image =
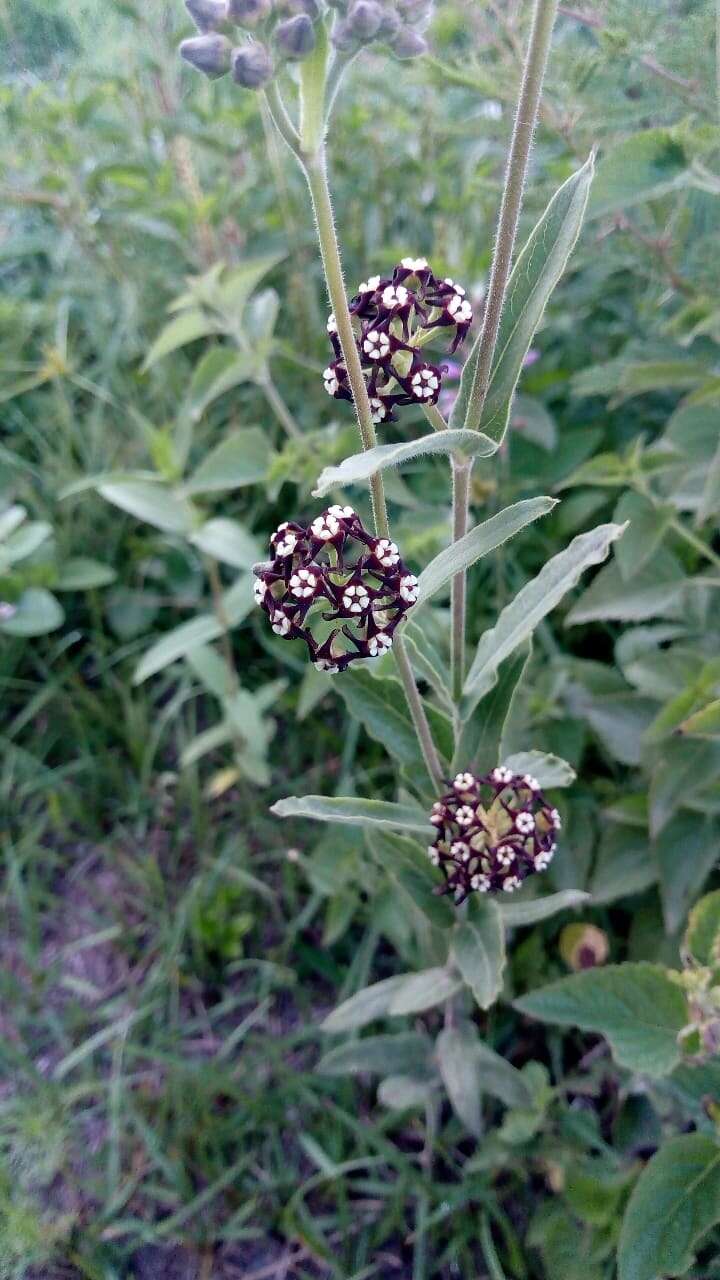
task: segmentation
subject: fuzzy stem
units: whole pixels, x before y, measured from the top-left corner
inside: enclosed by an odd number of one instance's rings
[[[459,704],[462,693],[465,675],[466,574],[464,570],[454,575],[451,585],[451,665],[453,695],[455,702]],[[469,497],[472,463],[466,459],[460,460],[456,454],[452,460],[453,494],[453,542],[457,542],[468,530]]]
[[[488,391],[491,371],[512,259],[528,165],[528,160],[540,102],[542,86],[557,8],[559,0],[535,0],[534,15],[508,159],[483,325],[479,343],[478,358],[464,426],[469,429],[478,428]]]
[[[442,431],[448,429],[448,424],[440,411],[436,405],[432,405],[424,404],[423,411],[427,420],[435,431]]]

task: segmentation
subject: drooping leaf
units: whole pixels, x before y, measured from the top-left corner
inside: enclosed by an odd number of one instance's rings
[[[645,963],[625,963],[580,972],[529,993],[514,1003],[518,1011],[541,1020],[565,1026],[572,1026],[607,1037],[618,1065],[656,1077],[668,1074],[681,1060],[677,1037],[689,1019],[684,995],[661,967]]]
[[[480,1008],[487,1009],[494,1003],[502,987],[505,953],[504,935],[499,911],[495,903],[488,899],[482,899],[473,904],[472,914],[469,919],[457,925],[453,932],[452,943],[452,957],[465,982],[470,988]]]
[[[472,566],[476,561],[490,553],[530,523],[551,510],[556,504],[557,500],[547,497],[539,497],[519,502],[505,509],[486,521],[476,526],[463,537],[439,553],[421,573],[419,581],[418,603],[425,602],[450,581],[455,574]]]
[[[581,228],[594,171],[594,161],[592,157],[556,192],[518,257],[510,277],[489,382],[488,392],[479,422],[468,421],[469,400],[479,353],[479,338],[475,344],[463,370],[459,393],[452,411],[450,426],[478,429],[500,445],[507,428],[513,398],[524,360],[547,303],[564,270]]]
[[[277,801],[271,808],[271,812],[282,818],[292,817],[309,818],[317,821],[394,829],[402,831],[414,831],[429,837],[434,830],[429,823],[427,815],[419,807],[409,803],[396,803],[352,797],[328,797],[316,795],[290,797]]]
[[[496,449],[495,443],[477,432],[461,430],[433,432],[405,443],[381,445],[346,458],[340,464],[324,468],[313,491],[313,496],[321,498],[336,489],[355,484],[365,484],[372,477],[388,467],[397,467],[418,457],[460,451],[470,457],[491,455]]]
[[[675,1137],[664,1143],[644,1168],[629,1200],[623,1220],[618,1249],[618,1280],[661,1280],[665,1276],[681,1276],[693,1265],[695,1250],[706,1233],[720,1221],[720,1147],[715,1139],[704,1133],[692,1133]]]
[[[264,479],[270,462],[271,451],[267,436],[258,428],[251,427],[233,432],[209,453],[184,486],[187,493],[220,492],[254,484]]]

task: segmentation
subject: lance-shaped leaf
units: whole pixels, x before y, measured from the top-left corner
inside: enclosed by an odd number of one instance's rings
[[[482,1134],[481,1096],[482,1092],[482,1075],[477,1048],[477,1032],[471,1024],[464,1022],[456,1027],[446,1027],[439,1035],[436,1044],[436,1053],[439,1069],[454,1111],[472,1134],[479,1138]]]
[[[425,813],[418,806],[407,803],[400,804],[354,797],[328,797],[316,795],[299,797],[292,796],[278,801],[271,807],[271,812],[282,818],[297,817],[332,823],[340,823],[366,827],[376,827],[418,832],[425,836],[432,834],[433,830]]]
[[[469,919],[457,925],[453,933],[452,948],[452,957],[466,984],[470,987],[477,1002],[482,1009],[488,1009],[497,998],[502,986],[502,977],[506,959],[503,928],[497,906],[492,900],[484,899],[473,902]]]
[[[452,767],[460,770],[471,768],[477,773],[486,773],[501,762],[500,756],[503,733],[511,711],[516,694],[528,665],[531,652],[531,641],[521,651],[508,658],[495,677],[495,683],[479,701],[467,718],[463,720]],[[533,772],[528,768],[522,772]]]
[[[477,525],[461,538],[439,553],[421,573],[419,581],[418,603],[425,602],[452,579],[454,575],[468,568],[481,558],[493,551],[531,522],[548,513],[556,504],[558,500],[548,497],[537,497],[519,502],[505,509],[481,524]]]
[[[613,542],[623,533],[625,527],[610,523],[576,537],[566,549],[551,559],[534,579],[523,588],[501,614],[495,627],[484,633],[480,640],[465,686],[465,695],[471,700],[482,690],[501,662],[531,635],[537,625],[559,602],[569,589],[575,585],[584,569],[605,559]]]
[[[457,993],[462,988],[462,981],[458,974],[439,966],[412,974],[404,975],[401,983],[394,993],[389,1008],[389,1014],[396,1015],[418,1013],[442,1003]]]
[[[400,682],[390,677],[374,677],[367,669],[343,672],[336,682],[337,690],[343,697],[351,715],[362,723],[369,734],[383,745],[389,754],[400,764],[412,770],[421,769],[420,778],[424,777],[425,769],[417,738]],[[448,760],[452,753],[452,726],[446,714],[428,704],[426,709],[435,740],[442,755]]]
[[[521,927],[531,925],[551,917],[564,910],[577,907],[590,901],[591,895],[581,890],[568,889],[526,901],[502,901],[497,904],[503,924],[508,927]]]
[[[328,1034],[360,1029],[373,1021],[386,1015],[396,994],[402,987],[406,980],[405,974],[382,980],[362,989],[343,1002],[325,1018],[320,1028]]]
[[[137,685],[197,648],[223,635],[224,627],[214,614],[203,614],[184,623],[163,635],[145,654],[138,664],[133,676],[133,683]],[[223,595],[224,616],[229,627],[238,626],[253,609],[253,599],[249,576],[243,575]]]
[[[364,484],[373,476],[387,467],[399,466],[422,455],[460,452],[469,457],[478,456],[490,456],[496,449],[495,444],[481,433],[460,429],[429,433],[406,443],[381,445],[346,458],[338,465],[326,467],[321,474],[312,496],[322,497],[335,489],[354,484]]]
[[[705,1234],[720,1221],[720,1147],[716,1139],[707,1134],[692,1133],[673,1138],[666,1142],[644,1168],[629,1200],[623,1221],[618,1250],[618,1280],[656,1280],[659,1276],[683,1276],[693,1264],[695,1250]]]
[[[460,388],[450,419],[451,428],[464,427],[480,430],[500,445],[508,425],[512,401],[524,360],[549,298],[562,274],[580,231],[593,176],[594,164],[591,155],[584,166],[567,180],[555,194],[517,259],[509,280],[484,407],[479,422],[467,421],[472,386],[478,360],[480,338],[475,344],[463,371]]]

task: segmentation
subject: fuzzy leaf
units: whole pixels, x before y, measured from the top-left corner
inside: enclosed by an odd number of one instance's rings
[[[310,795],[301,797],[290,797],[277,801],[269,810],[281,818],[298,817],[325,822],[416,831],[428,837],[433,831],[426,815],[418,806],[351,797],[330,797]]]
[[[695,1249],[704,1235],[720,1221],[720,1147],[715,1139],[704,1133],[690,1133],[668,1140],[645,1166],[628,1202],[623,1221],[618,1248],[618,1280],[659,1280],[663,1277],[683,1275],[693,1264]]]
[[[340,464],[326,467],[319,477],[313,496],[321,498],[335,489],[354,484],[364,484],[373,476],[388,467],[395,467],[421,456],[459,451],[469,457],[478,456],[488,456],[495,452],[496,445],[478,432],[459,430],[433,432],[405,443],[381,445],[346,458]]]
[[[494,1003],[502,987],[505,953],[504,935],[499,912],[495,903],[488,899],[482,899],[473,904],[472,917],[456,926],[453,932],[452,947],[452,957],[465,982],[471,989],[480,1008],[487,1009]]]
[[[493,551],[531,522],[548,513],[558,501],[548,497],[539,497],[519,502],[505,509],[481,524],[476,526],[460,539],[439,553],[421,573],[419,581],[418,603],[423,603],[449,582],[455,574],[470,567],[478,560]]]

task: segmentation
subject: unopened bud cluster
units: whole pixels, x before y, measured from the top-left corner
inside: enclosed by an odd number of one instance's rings
[[[200,34],[183,42],[180,47],[181,56],[193,66],[211,78],[217,78],[231,71],[235,82],[245,88],[260,89],[273,77],[279,64],[288,60],[301,60],[312,52],[316,44],[315,24],[321,11],[315,0],[186,0],[186,6]],[[247,37],[242,43],[237,43],[236,27],[242,29]]]
[[[501,766],[481,777],[467,771],[457,774],[449,791],[433,804],[430,821],[438,830],[437,838],[427,851],[431,862],[442,871],[446,883],[440,892],[452,894],[457,905],[474,892],[514,892],[530,874],[546,870],[556,850],[556,834],[562,825],[560,815],[543,797],[538,781],[530,774],[516,775],[508,768]]]
[[[431,405],[436,403],[440,394],[444,367],[423,360],[422,347],[445,330],[451,338],[450,353],[463,341],[474,317],[463,287],[449,278],[437,279],[424,258],[404,258],[387,277],[374,276],[361,284],[349,306],[354,333],[375,424],[395,420],[395,406],[412,404]],[[348,373],[342,355],[335,317],[331,314],[326,325],[336,359],[323,373],[326,392],[335,398],[352,400]]]
[[[271,537],[272,560],[254,567],[256,600],[268,617],[273,631],[285,639],[303,639],[317,668],[332,674],[346,669],[354,660],[380,657],[391,649],[395,630],[418,596],[418,580],[402,561],[396,543],[370,534],[350,506],[333,505],[306,526],[285,520]]]
[[[432,19],[433,0],[329,0],[340,13],[332,31],[332,42],[340,52],[354,53],[364,46],[376,43],[388,45],[396,57],[403,59],[413,58],[425,53],[428,47],[423,34]]]

